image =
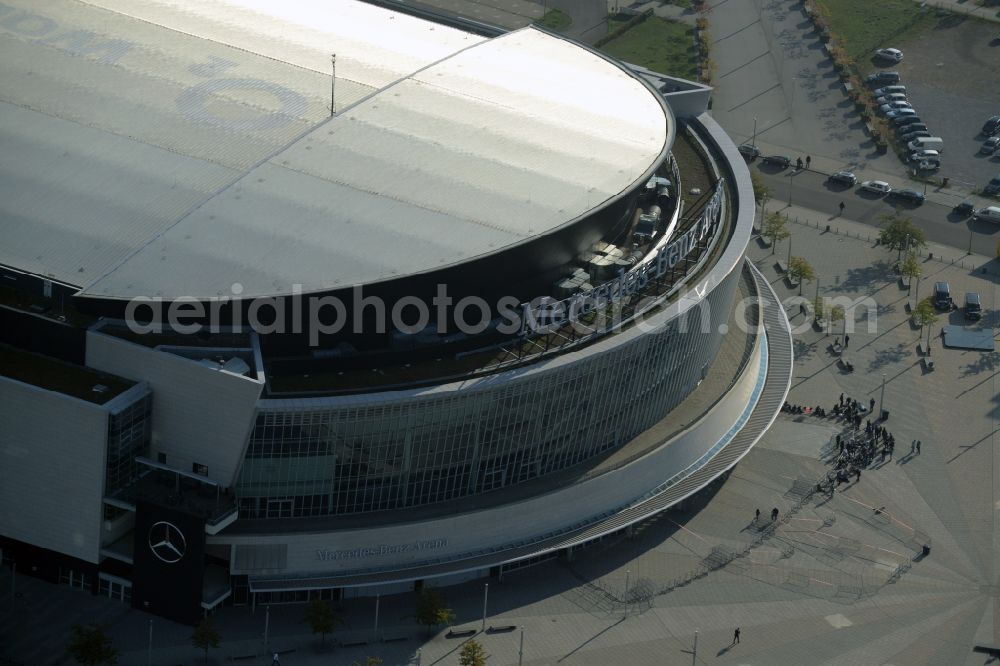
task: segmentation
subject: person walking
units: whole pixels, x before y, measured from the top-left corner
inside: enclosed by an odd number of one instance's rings
[[[856,482],[859,482],[861,477],[861,469],[859,468],[855,468],[856,480]]]
[[[758,523],[760,518],[760,513],[761,513],[759,508],[757,508],[755,512],[755,514],[754,523]]]
[[[731,644],[738,644],[740,641],[740,629],[741,628],[737,627],[734,632],[733,643]]]
[[[844,405],[844,400],[845,396],[842,392],[839,397],[839,403],[842,408]],[[837,344],[839,344],[839,338],[838,336],[836,343]]]
[[[844,338],[844,346],[846,349],[849,345],[849,335],[845,334]]]
[[[916,440],[916,453],[919,455],[921,451],[921,442],[920,440]]]
[[[869,407],[869,411],[874,414],[874,407],[876,402],[873,396],[870,400]]]
[[[844,211],[845,207],[845,204],[842,200],[839,205],[840,215],[842,215]]]
[[[277,652],[273,653],[272,662],[272,666],[280,666],[279,654]]]
[[[807,169],[810,167],[811,163],[811,156],[807,155],[806,158],[806,165]]]
[[[772,509],[771,516],[772,522],[776,521],[779,515],[779,511],[776,507]]]
[[[915,451],[916,447],[916,439],[911,440],[911,446],[910,455],[913,455]]]

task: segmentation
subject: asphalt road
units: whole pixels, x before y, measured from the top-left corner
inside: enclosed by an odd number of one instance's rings
[[[926,233],[927,240],[968,251],[971,236],[973,252],[991,257],[997,256],[997,243],[1000,238],[1000,224],[978,222],[953,214],[951,207],[930,201],[918,206],[903,203],[898,200],[860,191],[857,187],[851,188],[827,182],[825,174],[809,171],[796,172],[793,168],[781,169],[761,164],[759,160],[749,165],[751,170],[760,174],[764,183],[770,188],[771,197],[767,203],[767,211],[779,210],[789,202],[789,193],[793,204],[819,211],[828,211],[832,222],[839,216],[839,202],[845,202],[844,218],[879,227],[879,215],[893,212],[895,205]],[[907,183],[906,187],[918,189],[919,185]]]

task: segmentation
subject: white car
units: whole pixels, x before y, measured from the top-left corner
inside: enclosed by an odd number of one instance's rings
[[[880,113],[889,113],[887,112],[903,109],[913,109],[912,105],[908,102],[904,100],[899,101],[894,101],[883,104],[879,107]]]
[[[895,62],[899,62],[903,60],[903,54],[899,49],[893,48],[883,48],[885,49],[880,49],[875,52],[876,57],[888,60]]]
[[[940,160],[940,155],[939,151],[932,149],[922,149],[911,154],[909,160],[915,162],[930,160]]]
[[[917,164],[917,168],[922,171],[932,171],[936,170],[940,168],[940,162],[937,160],[925,160],[927,161],[922,161]]]
[[[887,95],[881,96],[876,99],[876,102],[880,105],[888,104],[894,102],[903,101],[903,102],[907,101],[905,93],[888,93]]]
[[[902,116],[912,116],[916,115],[916,111],[911,107],[905,107],[903,108],[898,108],[889,111],[885,114],[887,118],[893,119]]]
[[[995,152],[1000,144],[1000,136],[994,136],[987,139],[982,145],[980,149],[980,153],[989,155]]]
[[[876,96],[882,96],[891,94],[896,93],[901,93],[905,94],[906,90],[906,86],[897,84],[882,87],[873,91]]]
[[[870,180],[861,183],[860,188],[862,190],[884,195],[889,194],[892,190],[891,186],[886,181]]]

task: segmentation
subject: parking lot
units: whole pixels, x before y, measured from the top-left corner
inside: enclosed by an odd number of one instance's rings
[[[966,184],[971,189],[981,189],[990,178],[1000,173],[1000,152],[987,156],[979,153],[984,137],[979,132],[988,116],[1000,114],[1000,78],[997,74],[1000,55],[1000,25],[961,17],[953,19],[902,44],[884,44],[901,48],[905,55],[904,61],[893,67],[881,62],[883,69],[894,69],[900,72],[909,99],[932,135],[942,137],[946,145],[939,174],[957,184]]]

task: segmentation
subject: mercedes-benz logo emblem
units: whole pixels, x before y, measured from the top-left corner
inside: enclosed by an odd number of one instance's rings
[[[151,526],[148,536],[148,541],[150,549],[157,558],[165,563],[170,564],[176,563],[184,557],[186,550],[186,540],[182,532],[174,524],[164,521],[160,521]]]

